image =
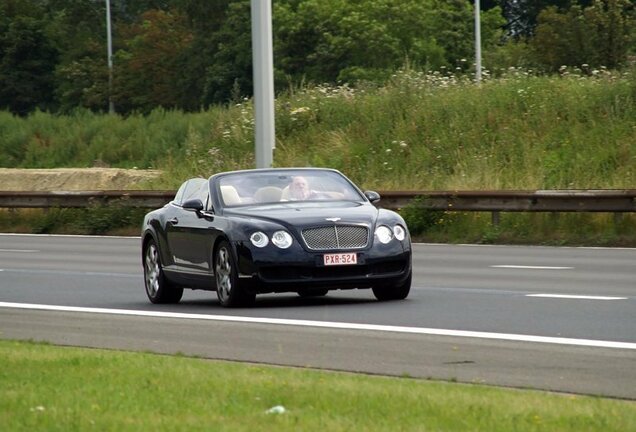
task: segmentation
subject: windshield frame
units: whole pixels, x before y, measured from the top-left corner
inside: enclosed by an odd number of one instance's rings
[[[355,202],[363,203],[369,201],[361,190],[350,180],[337,170],[318,168],[276,168],[274,169],[262,169],[235,171],[218,174],[210,178],[210,191],[214,191],[221,205],[225,208],[234,208],[254,206],[275,206],[279,204],[289,206],[289,204],[300,203]],[[292,185],[293,182],[302,183],[298,178],[304,178],[309,194],[302,197],[298,196],[298,185]]]

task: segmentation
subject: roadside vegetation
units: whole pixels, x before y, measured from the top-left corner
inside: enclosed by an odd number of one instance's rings
[[[531,71],[512,69],[477,86],[468,75],[438,72],[426,74],[409,69],[396,72],[384,86],[353,87],[309,86],[291,90],[276,99],[276,166],[326,166],[338,168],[363,187],[390,190],[555,189],[632,188],[636,183],[636,70],[616,72],[565,68],[558,76],[535,76]],[[158,109],[147,115],[102,115],[80,110],[67,117],[38,112],[23,118],[0,111],[0,166],[28,168],[87,167],[95,163],[124,168],[159,168],[165,172],[160,182],[138,187],[175,188],[189,175],[209,175],[218,171],[253,167],[253,114],[250,100],[242,100],[228,106],[218,106],[195,114]]]
[[[558,76],[539,76],[528,70],[510,68],[476,86],[469,75],[446,72],[423,73],[410,69],[398,70],[383,86],[307,86],[291,89],[276,99],[276,166],[324,166],[339,169],[365,189],[394,190],[446,190],[629,189],[636,186],[636,73],[633,69],[622,72],[599,69],[563,68]],[[239,100],[227,106],[218,106],[195,114],[158,109],[147,115],[107,115],[81,111],[65,116],[37,112],[22,118],[0,111],[0,166],[28,168],[85,167],[97,164],[123,168],[160,169],[164,173],[151,183],[134,185],[141,189],[175,189],[185,178],[210,175],[220,171],[253,167],[253,114],[250,100]],[[612,215],[574,214],[551,215],[503,214],[500,226],[492,227],[489,214],[445,213],[426,215],[406,209],[407,221],[416,237],[428,241],[627,245],[636,245],[636,222],[632,214],[617,218]],[[100,216],[97,221],[72,222],[76,213],[84,220],[87,213],[76,210],[58,210],[43,215],[37,212],[16,212],[0,214],[0,225],[6,230],[19,219],[22,226],[33,216],[32,232],[74,231],[103,234],[122,227],[121,211],[111,210],[112,224]],[[132,223],[134,233],[139,223]]]
[[[134,431],[179,430],[276,431],[425,430],[463,431],[469,430],[500,431],[626,431],[636,429],[636,406],[634,402],[575,395],[508,389],[420,380],[405,377],[395,378],[257,365],[248,365],[192,358],[88,349],[65,348],[30,342],[0,341],[2,396],[0,400],[0,430],[15,431],[129,430]]]

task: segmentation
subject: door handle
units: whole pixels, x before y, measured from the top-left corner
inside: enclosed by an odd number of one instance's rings
[[[175,217],[171,219],[167,222],[174,225],[178,224],[178,222],[179,222],[177,217]]]

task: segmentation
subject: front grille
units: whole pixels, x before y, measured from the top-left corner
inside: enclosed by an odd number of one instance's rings
[[[358,249],[366,247],[368,243],[368,228],[363,226],[340,225],[336,226],[331,226],[317,227],[302,230],[302,236],[309,249],[316,250],[351,249]]]

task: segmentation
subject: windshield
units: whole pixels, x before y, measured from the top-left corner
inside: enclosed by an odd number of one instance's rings
[[[222,176],[219,180],[219,186],[222,200],[225,206],[232,206],[279,203],[287,203],[295,201],[365,201],[364,196],[343,176],[337,172],[325,170],[273,170],[271,171],[248,171],[233,173]]]

